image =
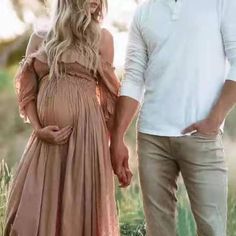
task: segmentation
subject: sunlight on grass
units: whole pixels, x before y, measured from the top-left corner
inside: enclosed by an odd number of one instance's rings
[[[132,184],[129,188],[125,189],[121,189],[117,187],[116,192],[116,198],[119,217],[120,220],[121,236],[145,236],[146,234],[144,218],[141,195],[137,175]],[[190,209],[188,197],[187,196],[185,187],[180,183],[178,194],[178,209],[177,226],[178,236],[196,236],[195,231],[196,229],[192,214]],[[4,222],[6,202],[7,197],[9,190],[9,186],[12,181],[12,174],[4,160],[2,160],[0,166],[0,235],[3,235]],[[228,225],[228,232],[227,236],[236,236],[236,198],[230,195],[229,198]]]

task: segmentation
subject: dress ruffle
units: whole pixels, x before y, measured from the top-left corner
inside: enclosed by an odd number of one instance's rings
[[[98,73],[96,78],[74,59],[64,62],[68,73],[62,78],[49,78],[49,70],[45,53],[39,50],[23,59],[16,76],[16,88],[20,112],[25,121],[29,122],[25,109],[28,103],[35,100],[39,121],[43,127],[50,125],[56,125],[60,128],[71,126],[72,132],[67,143],[63,145],[53,145],[39,139],[33,131],[26,147],[15,174],[10,191],[6,215],[6,224],[4,236],[119,236],[119,227],[115,199],[115,190],[114,177],[111,163],[107,130],[109,121],[114,115],[115,105],[118,93],[119,83],[114,74],[114,68],[101,58]],[[98,86],[100,99],[97,99],[96,88]]]
[[[40,75],[37,74],[34,67],[34,62],[36,58],[39,62],[47,64],[47,57],[45,52],[41,47],[39,50],[22,59],[20,66],[15,77],[15,86],[18,99],[19,108],[20,116],[23,118],[24,122],[29,122],[25,109],[26,105],[30,102],[37,99],[36,95],[37,93],[39,79]],[[100,63],[98,68],[97,83],[97,87],[99,91],[99,98],[102,110],[109,130],[113,122],[116,103],[118,96],[120,84],[114,73],[115,67],[105,60],[99,55],[100,59]],[[80,64],[80,60],[78,54],[73,49],[68,52],[63,54],[59,62],[66,63],[75,64]],[[73,73],[76,75],[76,72]]]

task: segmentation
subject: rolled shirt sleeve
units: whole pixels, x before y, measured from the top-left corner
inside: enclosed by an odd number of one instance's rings
[[[140,29],[141,12],[139,7],[138,8],[133,19],[130,29],[129,33],[129,37],[125,65],[125,73],[124,78],[122,82],[120,92],[120,96],[127,96],[132,98],[140,102],[142,101],[144,93],[145,88],[144,83],[144,73],[146,69],[148,57],[147,54],[147,48],[142,36]]]
[[[226,79],[236,81],[236,0],[224,0],[223,10],[222,19],[221,29],[224,45],[226,56],[230,64],[230,69]]]

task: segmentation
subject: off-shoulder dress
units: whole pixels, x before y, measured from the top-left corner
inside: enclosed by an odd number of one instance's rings
[[[114,180],[109,151],[109,124],[113,117],[115,103],[118,95],[119,83],[113,72],[114,68],[100,56],[100,63],[98,72],[95,76],[80,63],[79,54],[74,50],[69,50],[63,54],[59,62],[59,66],[64,71],[64,75],[59,78],[55,76],[49,79],[49,69],[45,50],[42,47],[35,52],[27,56],[22,62],[16,77],[16,87],[18,98],[20,114],[27,123],[29,120],[25,111],[26,104],[34,100],[37,105],[38,116],[42,126],[56,125],[61,128],[70,125],[74,128],[67,144],[61,145],[54,145],[41,141],[33,131],[15,173],[8,200],[5,230],[5,236],[118,236],[119,232],[115,198]]]

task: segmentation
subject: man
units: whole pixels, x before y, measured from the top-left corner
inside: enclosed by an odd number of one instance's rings
[[[122,84],[120,97],[118,102],[113,135],[111,145],[112,161],[115,172],[118,176],[122,186],[129,186],[131,175],[128,170],[128,152],[124,140],[124,135],[141,103],[138,125],[138,147],[140,180],[142,191],[148,236],[176,236],[175,223],[177,178],[181,172],[187,189],[196,223],[199,236],[226,236],[227,200],[227,171],[222,140],[222,135],[224,120],[236,102],[236,0],[177,0],[148,0],[137,9],[131,27],[125,69],[125,78]],[[231,64],[230,70],[226,76],[226,58]]]

